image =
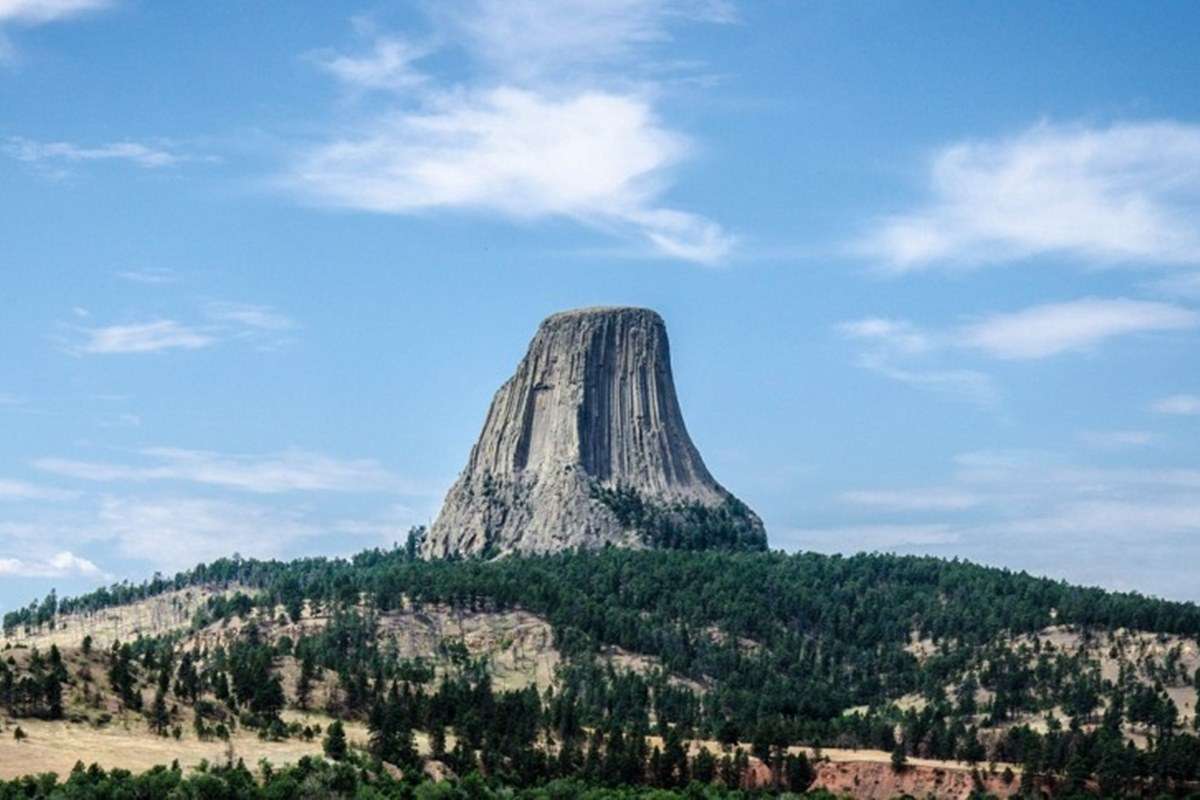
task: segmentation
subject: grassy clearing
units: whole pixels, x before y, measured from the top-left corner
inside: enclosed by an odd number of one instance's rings
[[[203,761],[216,764],[241,758],[251,767],[264,757],[274,764],[292,763],[304,756],[321,756],[321,740],[317,738],[310,742],[295,738],[280,742],[260,740],[254,732],[238,730],[227,743],[217,740],[202,741],[187,733],[179,740],[154,734],[143,720],[131,716],[103,727],[26,719],[5,721],[0,738],[0,779],[47,772],[68,774],[76,762],[97,763],[106,768],[120,767],[136,772],[177,760],[185,768],[193,768]],[[351,744],[365,745],[367,738],[365,727],[357,723],[345,723]],[[285,715],[290,719],[306,720],[306,724],[321,724],[323,729],[332,719],[318,715]],[[18,741],[12,735],[18,724],[28,738]]]

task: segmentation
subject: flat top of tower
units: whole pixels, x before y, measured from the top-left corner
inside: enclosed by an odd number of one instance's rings
[[[657,312],[649,308],[630,306],[593,306],[567,310],[555,313],[547,317],[542,324],[567,321],[579,318],[590,317],[617,316],[633,315],[650,317],[661,322],[661,318]]]

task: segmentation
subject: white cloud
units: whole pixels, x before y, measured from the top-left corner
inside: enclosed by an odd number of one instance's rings
[[[1178,394],[1162,398],[1155,402],[1151,407],[1154,412],[1162,414],[1179,415],[1200,415],[1200,395]]]
[[[7,66],[17,62],[19,57],[17,48],[6,34],[5,26],[35,26],[67,19],[87,12],[111,6],[110,0],[0,0],[0,66]]]
[[[939,330],[923,330],[909,321],[874,317],[841,323],[834,328],[843,336],[866,346],[857,356],[856,364],[896,381],[991,408],[997,405],[1001,396],[990,375],[971,369],[929,366],[928,359],[945,358],[950,352],[968,350],[1005,360],[1033,360],[1092,348],[1115,337],[1140,333],[1189,330],[1200,326],[1200,313],[1177,305],[1120,298],[1110,299],[1088,298],[1074,301],[1039,305],[1011,313],[995,314],[980,321]]]
[[[848,338],[859,339],[880,343],[891,349],[895,349],[906,353],[921,353],[932,349],[933,343],[928,334],[918,329],[909,321],[881,318],[868,318],[842,323],[836,328]]]
[[[124,498],[107,498],[102,502],[94,536],[115,542],[118,552],[125,557],[149,562],[162,569],[178,570],[238,553],[247,557],[272,558],[284,556],[298,541],[320,534],[319,528],[299,514],[251,504],[195,498],[174,498],[147,500]]]
[[[898,382],[951,399],[968,402],[983,408],[994,408],[1000,403],[1000,393],[990,375],[973,369],[951,368],[929,363],[928,358],[936,357],[943,344],[939,336],[922,330],[908,321],[875,317],[841,323],[834,328],[844,337],[863,344],[866,349],[860,352],[855,361],[856,365]]]
[[[430,48],[418,45],[398,37],[381,36],[375,40],[371,52],[361,56],[338,55],[318,59],[319,64],[342,82],[359,89],[401,91],[415,88],[425,83],[429,78],[415,67],[415,63],[430,53]]]
[[[1200,272],[1188,272],[1188,273],[1172,275],[1149,283],[1148,288],[1163,294],[1193,299],[1200,298]]]
[[[385,213],[404,214],[433,209],[486,210],[519,220],[563,216],[605,229],[641,234],[665,255],[708,264],[720,260],[732,247],[732,239],[716,224],[695,215],[655,205],[664,170],[679,162],[690,151],[686,140],[660,125],[646,99],[592,91],[557,100],[522,89],[503,88],[443,98],[436,111],[392,114],[375,122],[363,137],[334,141],[309,151],[294,167],[289,183],[317,201],[334,206]]]
[[[960,542],[960,534],[953,526],[941,523],[927,524],[912,523],[835,526],[822,528],[792,528],[781,531],[779,536],[785,549],[799,549],[833,553],[851,553],[869,551],[889,551],[898,549],[950,545]]]
[[[34,578],[81,576],[94,577],[102,575],[101,570],[93,563],[68,551],[61,551],[44,560],[32,560],[20,558],[10,558],[0,557],[0,576]]]
[[[212,335],[170,319],[158,319],[150,322],[82,329],[85,339],[83,343],[70,349],[75,353],[86,354],[115,354],[148,353],[174,349],[194,350],[210,346],[218,340]]]
[[[108,543],[122,557],[150,563],[159,570],[180,570],[237,553],[250,558],[292,558],[318,542],[325,553],[332,544],[322,537],[335,536],[334,547],[346,547],[346,555],[365,546],[385,546],[403,542],[410,526],[426,519],[400,504],[360,519],[339,519],[326,523],[317,520],[308,509],[275,507],[253,503],[192,497],[142,498],[107,497],[102,500],[93,520],[79,523],[89,541]]]
[[[1124,430],[1120,431],[1086,431],[1079,434],[1080,440],[1093,447],[1115,449],[1120,448],[1145,446],[1155,441],[1156,437],[1153,433],[1145,431]]]
[[[366,518],[337,520],[329,526],[331,531],[340,536],[354,537],[355,541],[347,542],[348,550],[344,555],[352,555],[353,551],[365,546],[388,546],[394,544],[403,544],[406,540],[408,531],[414,526],[430,524],[438,509],[434,506],[420,510],[401,504],[393,504],[381,513]],[[438,493],[439,499],[443,493]]]
[[[918,488],[879,487],[836,494],[839,505],[853,505],[848,520],[790,530],[778,526],[788,547],[843,553],[880,549],[960,557],[1067,579],[1200,601],[1192,566],[1200,556],[1200,468],[1096,467],[1056,452],[1016,450],[966,452],[954,458],[940,484]],[[923,514],[921,523],[910,521],[914,512]]]
[[[980,504],[980,499],[975,494],[954,489],[934,487],[898,490],[857,490],[844,492],[839,495],[839,499],[846,503],[858,506],[893,511],[950,511],[970,509]]]
[[[203,311],[208,321],[204,324],[192,324],[170,319],[158,319],[146,322],[94,327],[72,327],[76,340],[66,342],[63,347],[67,352],[77,355],[143,354],[171,350],[197,350],[230,340],[242,340],[265,350],[274,349],[291,341],[282,334],[297,327],[292,319],[269,306],[222,302],[208,304]]]
[[[33,466],[46,472],[87,481],[113,482],[184,481],[264,494],[300,491],[374,492],[396,491],[419,494],[421,490],[387,471],[378,462],[369,459],[341,460],[318,454],[295,450],[265,455],[231,455],[177,448],[157,447],[139,451],[151,463],[140,465],[85,461],[49,457],[36,460]]]
[[[962,329],[960,342],[1002,359],[1039,359],[1074,350],[1086,349],[1113,337],[1143,332],[1186,330],[1200,326],[1200,314],[1188,309],[1164,303],[1123,299],[1087,298],[1075,301],[1040,305],[1012,313],[996,315]]]
[[[137,142],[124,141],[89,147],[67,142],[40,142],[18,137],[9,139],[4,149],[7,154],[18,160],[29,163],[56,162],[125,161],[140,167],[152,169],[173,166],[187,158],[160,148]]]
[[[861,254],[883,260],[893,271],[911,271],[939,264],[965,266],[1016,260],[1041,254],[1063,254],[1082,260],[1106,263],[1200,264],[1200,126],[1168,121],[1115,124],[1105,128],[1041,124],[1011,138],[962,142],[945,147],[933,157],[929,178],[932,199],[923,208],[882,220],[855,248]]]
[[[727,24],[737,20],[733,5],[722,0],[546,0],[479,0],[464,4],[456,11],[447,12],[456,35],[468,43],[469,50],[492,71],[507,79],[524,82],[559,81],[583,71],[594,71],[616,65],[636,64],[639,49],[670,39],[670,27],[682,21]]]
[[[264,331],[282,331],[294,328],[296,324],[292,319],[268,306],[233,303],[213,303],[208,306],[208,315],[219,322],[231,322],[247,328]]]
[[[101,9],[111,5],[110,0],[0,0],[0,23],[9,21],[32,25],[50,22],[74,16],[89,11]]]
[[[1016,519],[995,525],[995,530],[1035,536],[1068,535],[1089,538],[1093,537],[1136,544],[1151,536],[1200,533],[1200,500],[1193,498],[1170,498],[1150,501],[1129,499],[1111,500],[1089,500],[1065,503],[1042,515]]]
[[[880,352],[862,354],[856,361],[857,365],[895,381],[942,396],[971,403],[982,408],[994,408],[1000,403],[1001,394],[992,377],[986,373],[970,369],[909,368],[896,365],[892,355]]]
[[[9,500],[21,501],[25,500],[40,501],[59,501],[72,499],[78,495],[76,493],[50,487],[41,486],[23,481],[0,479],[0,501]]]
[[[0,521],[0,576],[58,577],[70,574],[100,575],[95,565],[71,554],[83,544],[105,554],[107,570],[129,571],[131,561],[166,571],[185,569],[236,553],[254,558],[292,558],[310,552],[351,554],[365,546],[385,546],[404,541],[409,526],[429,521],[432,508],[420,513],[397,503],[356,518],[323,515],[318,507],[292,501],[277,505],[220,498],[171,495],[152,497],[99,495],[88,505],[51,510],[25,522]],[[134,566],[134,575],[146,567]]]
[[[414,64],[430,51],[395,37],[376,37],[372,51],[365,56],[326,58],[321,64],[355,90],[390,88],[402,93],[387,109],[355,124],[351,130],[299,153],[282,180],[283,186],[320,205],[389,214],[411,214],[439,210],[486,212],[517,220],[570,219],[612,234],[642,238],[657,254],[688,261],[713,264],[726,257],[735,239],[713,220],[662,203],[670,170],[693,154],[688,138],[664,125],[654,106],[660,88],[650,79],[630,80],[639,60],[633,55],[648,43],[666,38],[668,24],[682,20],[729,21],[724,4],[650,0],[527,2],[482,0],[451,11],[442,9],[433,14],[445,29],[440,38],[465,48],[477,70],[462,84],[450,85],[418,71]]]
[[[100,427],[111,428],[126,428],[139,427],[142,423],[142,419],[140,415],[134,413],[125,412],[104,417],[99,423]]]
[[[141,269],[117,271],[116,277],[131,282],[152,285],[161,285],[177,282],[178,276],[174,270],[167,268],[154,267]]]

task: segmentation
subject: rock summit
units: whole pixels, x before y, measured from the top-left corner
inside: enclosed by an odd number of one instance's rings
[[[659,314],[644,308],[613,307],[580,309],[554,314],[542,322],[516,372],[496,393],[478,441],[421,547],[425,557],[494,556],[610,546],[686,548],[765,549],[765,533],[758,517],[713,479],[687,432],[674,386],[666,328]]]

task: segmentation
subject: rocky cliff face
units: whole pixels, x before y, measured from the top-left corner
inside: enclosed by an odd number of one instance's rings
[[[766,547],[761,521],[712,478],[686,431],[674,387],[665,325],[656,312],[637,308],[593,308],[558,313],[543,321],[515,374],[497,391],[478,442],[424,542],[423,553],[429,557],[549,552],[568,548],[605,546]]]

